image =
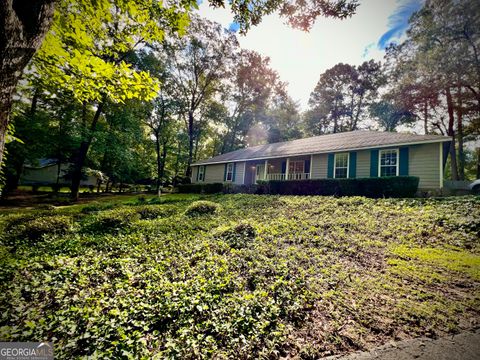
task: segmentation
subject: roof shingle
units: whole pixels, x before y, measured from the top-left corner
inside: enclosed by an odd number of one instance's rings
[[[450,141],[449,137],[437,135],[421,135],[402,133],[369,131],[363,130],[324,135],[301,139],[284,142],[275,143],[250,147],[223,154],[207,159],[196,162],[194,165],[228,162],[291,156],[296,156],[332,152],[372,148],[396,145]]]

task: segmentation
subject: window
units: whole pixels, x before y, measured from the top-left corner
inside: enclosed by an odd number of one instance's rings
[[[199,166],[198,171],[198,181],[204,181],[205,179],[204,175],[205,173],[205,166]]]
[[[390,150],[381,150],[379,153],[380,158],[379,165],[379,177],[390,176],[398,176],[399,166],[398,168],[399,163],[398,158],[399,158],[398,153],[398,149],[394,149]]]
[[[289,173],[291,174],[304,173],[304,161],[290,161],[289,164]]]
[[[337,153],[336,155],[335,153],[334,172],[334,178],[348,178],[349,173],[348,169],[349,161],[349,153]]]
[[[226,177],[226,181],[232,181],[233,179],[233,170],[234,164],[232,163],[228,163],[227,166]]]

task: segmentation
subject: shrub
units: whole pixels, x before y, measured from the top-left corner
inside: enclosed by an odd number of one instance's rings
[[[93,220],[86,225],[83,229],[92,232],[99,232],[97,233],[113,232],[128,228],[137,220],[139,220],[140,216],[134,209],[128,208],[120,208],[112,210],[103,211],[94,216]]]
[[[178,189],[179,193],[189,193],[210,194],[220,193],[224,191],[223,190],[224,184],[222,183],[196,183],[194,184],[184,184],[178,185]]]
[[[142,220],[152,220],[161,217],[167,217],[173,214],[175,210],[171,209],[167,209],[163,207],[156,206],[152,206],[144,205],[146,206],[137,207],[136,210]]]
[[[413,197],[418,190],[419,177],[403,176],[397,177],[368,178],[350,179],[318,179],[304,180],[282,181],[270,181],[268,187],[269,194],[294,195],[313,195],[360,196],[365,196],[374,198],[389,197]]]
[[[6,238],[8,244],[13,245],[22,239],[27,239],[31,241],[35,241],[41,239],[43,235],[52,235],[50,234],[62,235],[68,233],[72,228],[72,218],[68,216],[59,215],[31,214],[24,216],[16,216],[7,221],[5,228]]]
[[[256,232],[254,227],[247,223],[240,223],[235,226],[231,228],[225,230],[216,235],[216,238],[221,239],[228,243],[231,248],[238,249],[245,248],[248,244],[254,240],[256,236]]]
[[[239,185],[229,183],[225,184],[224,183],[223,192],[225,194],[268,194],[268,182],[262,182],[262,183],[246,185]]]
[[[190,216],[202,215],[207,214],[213,214],[219,210],[219,205],[216,203],[208,201],[197,201],[193,203],[185,210],[185,215]]]
[[[392,197],[396,198],[407,197],[414,197],[418,189],[419,179],[418,177],[408,176],[400,176],[398,177],[366,178],[362,179],[358,179],[364,196],[375,198],[384,197]]]

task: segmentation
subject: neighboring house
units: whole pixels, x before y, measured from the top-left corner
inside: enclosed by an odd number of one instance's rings
[[[334,178],[360,178],[386,176],[398,176],[407,175],[420,177],[419,190],[439,189],[443,187],[443,168],[450,138],[436,135],[419,135],[400,133],[368,131],[354,131],[313,137],[285,142],[256,146],[227,153],[192,164],[192,183],[230,182],[236,184],[253,184],[259,180],[292,180]]]
[[[70,181],[65,180],[63,176],[67,173],[70,166],[70,164],[61,164],[59,169],[57,160],[53,159],[40,159],[36,165],[30,164],[24,166],[20,179],[20,185],[49,185],[57,183],[57,176],[59,179],[59,184],[67,186],[70,186]],[[81,186],[97,186],[97,176],[90,175],[81,181]]]

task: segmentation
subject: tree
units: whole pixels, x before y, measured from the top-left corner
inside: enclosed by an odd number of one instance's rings
[[[153,162],[145,160],[154,157],[152,144],[144,125],[139,119],[146,117],[148,113],[145,102],[137,100],[129,100],[125,105],[107,103],[104,109],[104,115],[98,125],[96,138],[92,145],[86,165],[89,169],[98,169],[108,177],[109,185],[118,184],[121,190],[125,184],[133,184],[140,180],[151,179],[153,174]]]
[[[40,46],[44,37],[48,30],[53,17],[54,5],[54,0],[38,0],[33,2],[25,0],[0,0],[0,36],[0,168],[2,166],[8,126],[9,125],[14,91],[25,67]]]
[[[398,126],[403,125],[411,125],[416,119],[414,115],[409,111],[400,107],[391,100],[387,99],[380,100],[382,101],[374,103],[370,106],[370,112],[371,116],[375,119],[379,126],[382,130],[391,132],[395,131]]]
[[[160,195],[161,188],[165,173],[166,159],[169,146],[174,134],[172,124],[175,120],[174,116],[178,113],[178,103],[173,99],[168,97],[161,91],[153,102],[153,108],[150,114],[146,118],[144,122],[146,124],[154,138],[155,143],[156,165],[157,174],[156,175],[156,192]]]
[[[423,8],[412,16],[407,34],[407,40],[392,53],[397,65],[396,71],[400,86],[396,90],[403,103],[410,104],[410,110],[418,112],[423,110],[424,130],[429,131],[427,121],[431,119],[431,123],[436,129],[452,137],[450,152],[451,175],[454,180],[464,178],[464,130],[466,121],[472,121],[480,115],[480,20],[478,16],[480,5],[477,1],[469,0],[454,1],[449,0],[428,1]],[[434,110],[433,117],[428,110]]]
[[[175,96],[180,102],[182,116],[184,119],[189,138],[188,149],[189,150],[186,176],[190,176],[190,166],[194,157],[194,150],[197,132],[202,121],[201,111],[205,103],[219,93],[221,82],[226,76],[227,72],[238,48],[238,43],[234,34],[225,30],[218,24],[195,17],[188,28],[187,33],[184,37],[173,37],[164,42],[162,50],[158,55],[167,57],[163,60],[175,90]]]
[[[164,9],[161,1],[91,0],[67,0],[58,3],[61,9],[57,13],[57,17],[63,18],[63,26],[78,29],[70,32],[63,40],[72,40],[74,44],[83,43],[79,50],[72,58],[79,62],[86,60],[85,51],[93,44],[91,40],[100,34],[100,39],[106,40],[97,26],[103,16],[107,22],[112,18],[129,13],[123,20],[116,22],[117,26],[113,28],[115,39],[114,43],[123,36],[127,38],[133,34],[123,31],[136,22],[138,30],[143,29],[145,37],[141,40],[147,43],[158,36],[158,28],[150,19],[157,18],[161,24],[160,28],[167,29],[173,24],[173,29],[180,30],[186,25],[187,17],[183,16],[179,22],[177,7],[186,11],[197,6],[195,1],[189,0],[178,3],[170,3]],[[4,149],[12,104],[12,97],[17,83],[24,69],[40,45],[52,22],[55,0],[1,0],[0,5],[0,21],[1,25],[0,38],[0,128],[0,170],[3,162]],[[279,10],[281,16],[285,17],[293,27],[309,30],[318,16],[334,17],[342,19],[351,16],[358,6],[357,0],[282,0],[270,0],[259,2],[252,0],[235,0],[229,2],[236,21],[239,25],[241,32],[245,33],[251,26],[260,23],[262,17]],[[105,60],[102,56],[112,55],[108,60],[113,63],[119,60],[118,51],[126,53],[132,45],[121,41],[127,47],[119,48],[110,54],[104,53],[98,57]],[[225,0],[209,0],[212,7],[225,7]],[[90,66],[94,64],[103,66],[106,71],[113,70],[96,59]],[[84,81],[83,86],[95,82],[91,79]],[[100,101],[96,110],[100,115],[102,106]],[[57,58],[53,55],[50,59],[52,66]],[[118,25],[123,28],[121,34],[117,33]],[[95,26],[94,35],[88,33],[87,29],[92,30]],[[106,33],[112,34],[112,28]],[[68,79],[63,78],[64,85]],[[108,29],[108,25],[102,29]],[[98,47],[94,54],[98,53]],[[125,72],[124,68],[119,72]]]
[[[268,137],[267,139],[268,143],[287,141],[300,138],[302,137],[301,120],[298,103],[296,102],[285,93],[281,93],[274,97],[273,104],[268,111],[265,119],[263,123],[268,132]]]
[[[151,100],[159,89],[158,81],[147,72],[135,69],[126,61],[128,55],[141,45],[162,41],[166,31],[174,30],[181,31],[187,23],[187,11],[190,5],[185,3],[186,9],[177,7],[165,8],[157,0],[144,0],[135,2],[102,0],[96,2],[96,7],[90,6],[88,2],[71,0],[62,2],[58,6],[51,32],[47,36],[44,44],[35,57],[34,67],[43,81],[58,88],[66,90],[87,109],[94,109],[94,115],[90,120],[82,119],[84,137],[80,145],[75,158],[72,179],[72,198],[77,200],[82,171],[90,145],[94,139],[97,125],[102,115],[103,109],[107,103],[121,103],[131,99]]]
[[[232,109],[224,121],[226,128],[226,133],[224,137],[221,151],[222,153],[234,150],[245,145],[245,137],[252,125],[264,120],[268,117],[267,113],[272,104],[274,97],[280,93],[285,94],[285,84],[280,81],[277,72],[270,68],[270,59],[262,56],[254,51],[242,50],[235,60],[231,63],[232,67],[230,70],[231,76],[228,76],[231,80],[225,88],[227,108]]]
[[[13,141],[7,144],[8,155],[5,163],[6,191],[12,190],[17,187],[25,163],[35,164],[40,159],[51,159],[56,161],[57,167],[57,185],[62,179],[61,165],[69,162],[74,150],[78,145],[80,140],[78,134],[79,129],[76,119],[81,116],[82,108],[78,103],[63,101],[65,96],[52,96],[48,89],[43,89],[36,83],[29,83],[20,88],[18,92],[22,100],[14,102],[13,121],[15,128],[15,135],[20,141]]]
[[[361,122],[367,114],[368,107],[371,103],[378,95],[378,90],[384,83],[384,76],[380,64],[371,60],[356,67],[348,64],[340,63],[329,69],[322,74],[314,90],[310,95],[309,104],[311,110],[309,123],[312,125],[312,120],[315,119],[323,124],[328,124],[326,131],[335,133],[345,131],[357,130]]]

